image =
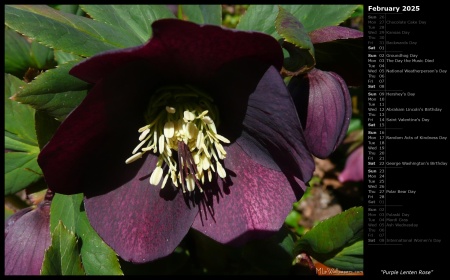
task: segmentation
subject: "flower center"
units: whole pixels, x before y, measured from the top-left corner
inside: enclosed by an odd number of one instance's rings
[[[226,152],[221,143],[231,143],[228,139],[218,134],[214,123],[218,123],[218,111],[211,97],[191,86],[172,86],[160,88],[152,95],[145,117],[148,124],[139,129],[140,134],[139,138],[140,142],[132,152],[132,156],[126,160],[126,165],[140,158],[149,151],[159,155],[157,163],[150,177],[150,184],[157,186],[164,176],[161,188],[163,189],[169,177],[169,175],[174,185],[178,187],[178,181],[182,186],[183,192],[195,190],[195,185],[203,193],[202,185],[207,177],[211,183],[213,172],[217,172],[221,178],[226,178],[226,172],[219,160],[226,158]],[[178,152],[175,159],[173,151]]]

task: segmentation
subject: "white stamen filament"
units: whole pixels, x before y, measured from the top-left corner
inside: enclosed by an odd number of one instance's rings
[[[224,168],[223,167],[220,163],[221,162],[217,162],[217,171],[219,175],[221,178],[225,178],[226,177],[226,173]]]
[[[150,129],[148,128],[142,132],[139,138],[139,142],[140,141],[144,140],[150,131]]]
[[[157,139],[158,139],[157,133],[155,129],[154,133],[154,137],[153,142],[154,140],[154,146],[153,153],[157,153],[157,148],[158,148],[156,144],[157,143],[158,143]]]
[[[200,150],[202,146],[201,147],[202,142],[203,144],[204,138],[202,131],[200,131],[197,136],[196,147],[196,148]]]
[[[127,165],[142,157],[145,152],[151,151],[158,156],[158,161],[149,179],[150,184],[155,185],[161,184],[161,188],[165,187],[169,178],[176,187],[181,183],[183,191],[193,192],[197,186],[198,191],[204,192],[200,185],[205,183],[205,176],[211,183],[213,176],[213,172],[217,172],[220,178],[226,178],[226,172],[220,161],[224,160],[227,154],[222,143],[229,144],[230,142],[227,138],[217,133],[216,125],[213,119],[218,116],[217,108],[212,103],[211,98],[188,87],[170,87],[170,89],[159,89],[151,99],[147,117],[148,124],[138,129],[140,143],[132,150],[133,155],[126,160]]]
[[[158,145],[159,149],[159,153],[162,154],[164,150],[164,144],[165,140],[164,135],[165,134],[160,135],[159,140],[159,147]]]
[[[213,134],[217,134],[217,130],[214,122],[210,123],[212,124],[208,124],[208,125],[210,129],[211,130],[215,133]]]
[[[222,145],[218,142],[214,142],[215,147],[218,153],[218,157],[223,160],[226,155],[227,154]]]
[[[156,166],[151,175],[150,180],[149,179],[150,184],[154,185],[158,185],[158,184],[160,181],[163,174],[163,169],[161,167],[157,166]]]
[[[198,152],[194,154],[193,157],[195,164],[197,164],[198,165],[200,161],[200,155]]]
[[[192,191],[195,189],[195,183],[194,176],[191,174],[189,174],[186,179],[186,186],[187,190],[191,192]]]
[[[166,138],[172,138],[174,134],[175,130],[174,129],[174,123],[170,121],[171,122],[166,122],[164,126],[164,134]]]
[[[131,163],[142,157],[143,153],[142,152],[138,152],[140,153],[135,154],[127,159],[125,162],[127,164]]]
[[[146,126],[140,128],[140,129],[137,131],[141,133],[147,129],[150,128],[150,125],[146,125]]]
[[[133,149],[132,154],[134,154],[145,144],[148,139],[147,139],[143,141],[141,139],[141,143],[136,146],[134,150]]]
[[[190,140],[191,139],[193,138],[193,137],[198,135],[198,130],[196,126],[191,122],[189,122],[186,126],[186,134]]]
[[[211,170],[208,170],[208,181],[211,182],[212,180],[212,174]]]
[[[176,170],[171,170],[171,179],[173,183],[177,188],[178,186],[177,179]]]
[[[188,111],[184,111],[184,119],[187,121],[191,121],[195,119],[195,116],[192,112]]]
[[[200,115],[199,115],[195,118],[200,119],[201,119],[208,114],[208,110],[203,111]]]
[[[165,186],[166,182],[167,182],[169,173],[167,173],[164,178],[163,181],[162,186],[161,184],[161,188],[162,190]]]
[[[203,122],[204,122],[209,125],[213,124],[213,120],[208,116],[206,116],[202,118]]]
[[[202,166],[203,170],[207,170],[209,169],[211,164],[210,165],[210,161],[208,157],[204,156],[202,158],[201,156],[202,162]]]
[[[174,114],[176,111],[177,110],[173,107],[167,106],[165,107],[167,112],[171,114]]]
[[[230,144],[230,140],[229,140],[221,135],[219,134],[215,134],[215,137],[219,140],[223,142],[228,144],[229,142]]]

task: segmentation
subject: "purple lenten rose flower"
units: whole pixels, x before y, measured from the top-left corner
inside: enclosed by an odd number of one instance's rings
[[[338,177],[339,181],[343,183],[352,181],[353,182],[360,182],[364,180],[364,150],[363,146],[359,146],[359,147],[352,151],[348,157],[345,164],[344,168]]]
[[[45,200],[39,204],[36,208],[28,207],[18,211],[8,218],[5,222],[5,275],[40,275],[40,273],[43,262],[45,252],[51,244],[50,225],[50,202],[52,195],[47,195]]]
[[[52,139],[43,149],[38,160],[50,188],[57,193],[72,194],[83,192],[86,213],[94,229],[123,259],[136,263],[145,263],[170,254],[192,228],[224,244],[240,245],[254,238],[264,238],[280,229],[293,204],[302,196],[307,181],[311,178],[314,167],[312,156],[307,149],[295,106],[280,74],[283,58],[281,47],[275,39],[262,33],[238,31],[210,25],[201,25],[174,19],[161,19],[152,24],[153,34],[151,39],[142,46],[102,53],[83,61],[71,70],[71,74],[93,85],[86,98],[62,123]]]
[[[306,142],[312,154],[320,158],[326,158],[336,149],[346,136],[352,113],[351,97],[348,89],[349,85],[360,85],[362,81],[362,64],[358,64],[362,57],[362,40],[363,33],[354,29],[337,26],[330,26],[313,31],[309,35],[316,51],[316,57],[317,63],[316,67],[305,75],[292,77],[288,86],[294,100],[304,131]],[[347,53],[350,48],[355,53]]]
[[[320,158],[326,158],[331,154],[344,139],[349,125],[352,112],[352,108],[351,99],[348,88],[344,80],[337,73],[324,71],[314,68],[304,76],[292,78],[288,86],[291,92],[299,114],[304,130],[306,142],[312,154]]]

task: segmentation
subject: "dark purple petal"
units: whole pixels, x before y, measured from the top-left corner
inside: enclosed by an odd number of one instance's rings
[[[313,160],[306,147],[298,117],[290,95],[277,70],[271,66],[266,72],[249,98],[247,112],[243,122],[244,130],[235,143],[225,148],[227,152],[227,157],[224,162],[227,173],[230,177],[223,181],[218,181],[220,191],[214,197],[207,200],[211,205],[210,209],[202,209],[202,213],[197,218],[192,227],[220,242],[240,245],[252,238],[261,238],[279,230],[292,207],[292,203],[300,199],[306,187],[304,183],[311,178],[314,168]]]
[[[218,181],[219,186],[222,191],[215,196],[211,198],[213,217],[210,211],[201,208],[202,212],[197,217],[192,227],[219,242],[234,245],[241,245],[253,238],[264,238],[278,231],[283,224],[286,217],[292,208],[292,203],[297,202],[297,197],[292,188],[289,181],[282,172],[264,166],[258,163],[247,154],[237,142],[227,148],[227,157],[225,161],[225,168],[230,176],[229,180]],[[303,191],[306,187],[302,182],[298,182]]]
[[[295,177],[306,183],[311,178],[314,168],[314,163],[306,144],[301,125],[291,96],[281,77],[275,68],[270,67],[261,79],[254,93],[250,95],[246,115],[243,123],[244,127],[244,131],[241,137],[237,140],[245,152],[260,164],[270,168],[283,171],[288,178]]]
[[[364,69],[363,68],[364,62],[362,58],[364,53],[363,48],[364,44],[363,39],[363,32],[350,28],[338,26],[329,26],[314,31],[309,34],[313,42],[316,53],[316,68],[326,71],[331,71],[340,75],[346,82],[348,86],[362,86]]]
[[[125,165],[125,160],[130,156],[133,149],[136,145],[138,134],[137,130],[144,125],[144,118],[143,113],[147,105],[142,99],[148,92],[143,81],[143,74],[131,66],[122,73],[116,73],[98,83],[75,110],[71,113],[61,125],[51,140],[43,149],[38,157],[38,162],[45,175],[45,179],[50,188],[55,192],[66,194],[70,194],[83,192],[85,188],[91,188],[102,189],[106,187],[112,189],[131,179],[133,175],[123,176],[130,170],[137,172],[140,164]]]
[[[180,82],[199,83],[206,80],[224,65],[234,60],[249,57],[253,57],[270,65],[274,65],[277,69],[281,69],[283,58],[280,46],[276,40],[266,34],[255,32],[243,32],[211,25],[198,25],[191,22],[174,19],[163,19],[154,22],[152,26],[153,34],[149,42],[142,46],[103,53],[86,60],[71,70],[71,74],[88,82],[93,83],[131,62],[136,61],[149,65],[153,71],[147,75],[150,79],[155,78],[152,74],[158,74],[156,77],[179,81]]]
[[[136,263],[145,263],[169,255],[179,244],[190,228],[199,209],[187,204],[181,191],[173,188],[169,181],[161,191],[161,186],[150,185],[149,178],[157,162],[157,157],[149,155],[139,171],[130,181],[111,191],[103,194],[98,194],[94,191],[86,190],[85,207],[87,215],[92,226],[104,241],[124,260]]]
[[[346,182],[352,181],[356,182],[364,180],[364,149],[362,145],[356,149],[348,156],[344,169],[338,177],[339,181],[343,183]]]
[[[50,228],[50,202],[46,201],[38,205],[35,210],[25,210],[16,213],[6,221],[7,229],[7,234],[5,230],[5,275],[39,275],[43,262],[45,251],[50,245],[51,241]]]
[[[351,39],[362,38],[364,35],[364,33],[356,29],[339,26],[330,26],[317,29],[309,33],[310,38],[313,44],[315,44],[333,41],[340,39]]]
[[[218,107],[220,115],[220,120],[218,127],[220,134],[224,136],[233,142],[241,135],[243,127],[243,122],[248,109],[249,96],[256,91],[258,85],[270,67],[267,64],[256,61],[253,59],[240,59],[224,65],[210,81],[209,91],[214,97],[215,103]],[[271,70],[272,75],[277,77],[278,87],[273,86],[277,90],[286,90],[285,84],[280,84],[280,75],[278,70]],[[271,94],[277,95],[279,93],[274,90]]]
[[[336,149],[338,145],[340,145],[346,136],[352,115],[352,103],[350,94],[347,85],[343,79],[342,77],[341,77],[337,74],[333,72],[326,72],[330,75],[334,77],[341,87],[342,91],[342,94],[344,99],[341,104],[342,105],[340,113],[343,114],[343,118],[344,118],[341,128],[336,130],[339,134],[338,138],[335,145],[334,150]]]
[[[320,158],[326,158],[334,151],[344,138],[347,132],[352,112],[351,98],[347,86],[342,78],[335,73],[322,71],[318,69],[314,69],[306,75],[302,77],[293,77],[288,86],[297,108],[304,130],[306,142],[312,154]]]
[[[33,210],[33,208],[31,207],[27,207],[16,212],[8,218],[5,222],[5,239],[7,235],[9,231],[9,230],[12,226],[18,220],[24,215],[29,212]]]

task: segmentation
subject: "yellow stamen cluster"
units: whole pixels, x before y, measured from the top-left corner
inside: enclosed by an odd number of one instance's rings
[[[162,189],[170,177],[174,185],[178,187],[179,182],[182,186],[184,191],[193,191],[196,185],[203,192],[200,183],[204,184],[206,175],[211,183],[213,171],[222,178],[226,178],[226,172],[220,161],[226,158],[226,152],[221,143],[231,143],[228,139],[218,134],[215,123],[218,119],[218,112],[209,96],[190,86],[183,87],[165,87],[157,90],[150,100],[146,118],[149,123],[137,131],[141,133],[139,137],[140,142],[132,152],[132,156],[125,161],[128,165],[143,156],[145,152],[151,151],[155,154],[159,154],[157,164],[150,177],[150,184],[158,185],[163,177]],[[173,150],[178,153],[177,161],[174,158]],[[167,166],[166,175],[164,171]]]

